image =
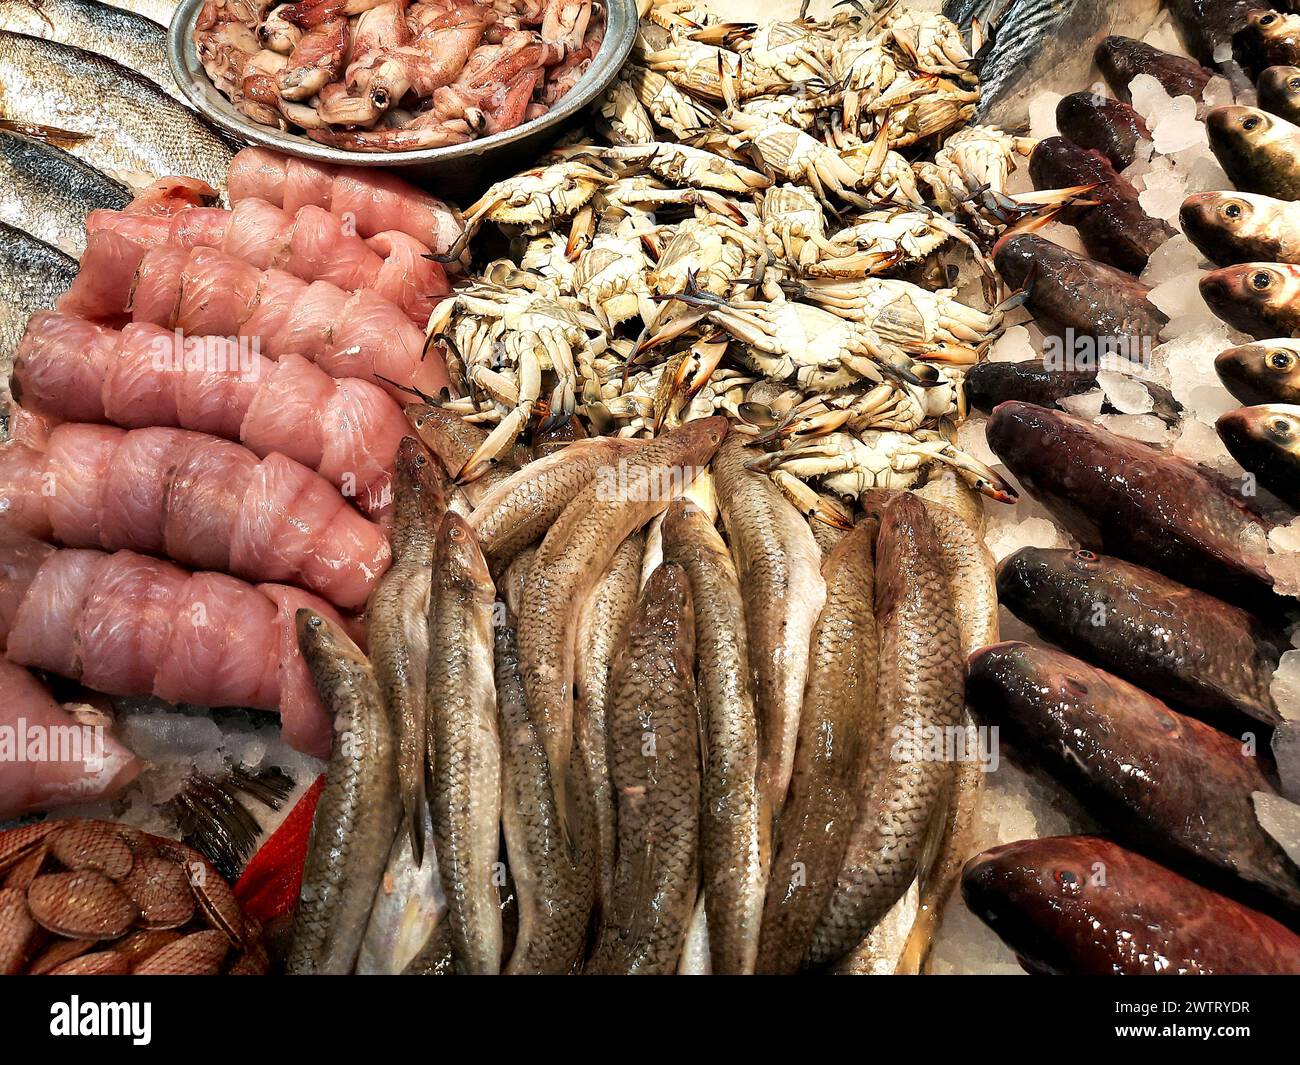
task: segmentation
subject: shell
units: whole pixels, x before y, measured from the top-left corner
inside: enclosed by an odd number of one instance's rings
[[[139,916],[137,907],[119,886],[102,873],[89,869],[73,872],[44,874],[34,879],[27,893],[27,902],[31,915],[40,926],[52,932],[70,937],[100,940],[117,938],[130,929]]]

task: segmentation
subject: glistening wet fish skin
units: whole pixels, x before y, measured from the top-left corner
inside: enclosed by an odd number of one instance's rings
[[[367,608],[368,640],[375,671],[398,741],[398,770],[406,828],[412,842],[417,865],[424,855],[423,812],[427,805],[425,783],[428,742],[425,691],[427,669],[429,598],[436,526],[447,505],[447,484],[444,476],[416,439],[408,436],[401,441],[394,463],[394,507],[391,533],[392,563],[372,593]]]
[[[750,660],[740,582],[730,552],[709,516],[691,502],[679,499],[666,511],[662,527],[663,561],[680,565],[689,579],[695,611],[696,680],[701,716],[703,766],[701,820],[701,854],[712,973],[741,976],[755,971],[770,853],[770,812],[758,788],[759,751],[758,724],[750,682]]]
[[[448,900],[448,922],[457,972],[487,975],[498,973],[504,946],[497,875],[501,789],[500,743],[497,732],[493,661],[495,589],[486,564],[466,521],[450,512],[440,522],[435,547],[429,609],[427,700],[433,836],[444,890]]]
[[[1233,457],[1247,470],[1255,474],[1263,486],[1294,509],[1300,509],[1300,406],[1279,404],[1238,408],[1221,416],[1216,423],[1218,434]]]
[[[952,470],[942,472],[913,492],[924,500],[939,543],[942,563],[957,619],[963,657],[968,657],[974,650],[998,640],[998,597],[993,556],[983,542],[983,510],[981,496]],[[930,955],[948,902],[953,894],[962,867],[973,851],[972,840],[975,818],[983,794],[987,766],[973,757],[955,765],[951,791],[945,806],[943,826],[932,861],[920,869],[916,913],[897,958],[896,972],[903,975],[917,975],[928,970]],[[969,729],[975,725],[967,709],[963,711],[962,724]]]
[[[1003,559],[998,572],[998,594],[1001,602],[1045,639],[1214,724],[1241,727],[1245,716],[1271,726],[1282,721],[1270,694],[1270,684],[1283,644],[1280,636],[1245,611],[1139,565],[1084,550],[1025,548]]]
[[[127,188],[60,149],[19,135],[0,130],[0,220],[24,229],[34,237],[78,257],[85,248],[85,217],[92,209],[121,210],[132,198]]]
[[[1018,400],[1042,406],[1060,407],[1060,401],[1071,396],[1095,390],[1097,371],[1093,369],[1069,369],[1047,364],[1046,360],[1027,360],[1020,362],[982,362],[971,368],[967,374],[965,384],[968,402],[979,411],[990,412],[1000,403],[1010,400]],[[1153,400],[1153,414],[1172,426],[1179,421],[1182,408],[1167,388],[1147,382],[1148,390]],[[1107,400],[1103,400],[1102,413],[1121,413]]]
[[[1257,82],[1257,103],[1260,108],[1293,124],[1300,123],[1300,67],[1283,65],[1276,65],[1264,70]]]
[[[1119,269],[1089,260],[1035,234],[1020,234],[1006,241],[994,256],[997,269],[1009,286],[1027,292],[1026,305],[1049,333],[1057,335],[1070,328],[1078,335],[1100,338],[1116,338],[1117,342],[1158,341],[1159,333],[1169,319],[1148,300],[1149,287]]]
[[[399,826],[367,923],[356,967],[357,975],[400,975],[426,964],[428,953],[442,950],[435,944],[446,941],[446,901],[432,847],[426,847],[423,863],[415,859],[411,835],[404,826]],[[425,839],[433,835],[428,806],[422,812]]]
[[[226,175],[234,151],[217,129],[166,94],[147,78],[103,56],[43,39],[0,30],[0,118],[38,124],[89,135],[69,149],[77,157],[109,175],[135,183],[175,174],[199,178],[224,194]]]
[[[1151,217],[1141,208],[1137,189],[1122,176],[1101,152],[1082,147],[1061,136],[1045,138],[1036,147],[1031,158],[1029,169],[1035,188],[1040,190],[1089,185],[1088,206],[1067,206],[1060,212],[1062,221],[1075,226],[1092,258],[1135,275],[1141,273],[1150,256],[1175,232],[1165,221]]]
[[[1125,681],[1062,652],[1009,641],[980,650],[971,659],[966,689],[972,710],[982,723],[999,726],[1009,745],[1060,780],[1109,829],[1229,893],[1246,895],[1252,903],[1265,895],[1292,910],[1300,903],[1300,875],[1255,818],[1251,797],[1254,792],[1275,793],[1255,751],[1246,742],[1179,713]]]
[[[104,56],[146,77],[175,99],[184,102],[170,69],[167,57],[166,31],[148,17],[91,0],[0,0],[0,28],[50,40]]]
[[[485,555],[496,570],[502,568],[521,549],[541,539],[576,495],[599,476],[616,476],[619,459],[639,449],[637,443],[612,436],[574,441],[526,464],[516,473],[498,482],[478,502],[470,520]]]
[[[997,407],[987,425],[988,443],[1020,482],[1087,548],[1144,565],[1272,619],[1288,611],[1292,604],[1274,592],[1266,568],[1243,547],[1251,526],[1261,519],[1191,463],[1063,413],[1019,402],[1006,402]]]
[[[334,718],[335,739],[324,786],[317,803],[285,970],[290,975],[345,975],[351,972],[358,956],[368,916],[386,864],[401,810],[397,796],[394,738],[376,678],[368,660],[340,628],[310,609],[300,609],[295,616],[299,645],[322,702]]]
[[[1240,66],[1252,77],[1256,77],[1269,67],[1277,65],[1290,65],[1300,61],[1300,16],[1290,15],[1274,10],[1253,10],[1247,17],[1245,24],[1232,35],[1233,55]]]
[[[1228,177],[1239,190],[1290,200],[1300,199],[1300,128],[1280,117],[1252,107],[1230,105],[1216,108],[1209,112],[1206,121],[1210,147]]]
[[[779,822],[771,876],[763,914],[758,969],[763,974],[796,973],[807,953],[820,916],[834,888],[855,821],[866,771],[867,742],[875,733],[877,675],[880,663],[875,611],[874,551],[877,528],[875,520],[867,517],[839,542],[821,569],[826,585],[826,600],[812,634],[810,658],[790,792]]]
[[[821,552],[806,520],[768,477],[746,467],[755,456],[741,435],[733,435],[720,450],[712,466],[721,515],[735,561],[745,604],[745,618],[755,701],[758,712],[761,759],[760,783],[775,816],[780,812],[792,773],[800,709],[807,677],[810,636],[825,599],[825,584],[821,574]]]
[[[587,971],[602,975],[625,974],[669,975],[675,971],[693,915],[698,885],[700,773],[698,706],[694,681],[694,619],[689,581],[680,567],[667,562],[653,572],[642,594],[614,666],[608,714],[611,768],[618,804],[618,852],[612,908],[603,915],[597,945]]]
[[[1241,403],[1251,405],[1275,402],[1300,405],[1300,341],[1276,339],[1264,342],[1237,346],[1224,350],[1215,358],[1215,369],[1225,387]]]
[[[1115,35],[1104,38],[1096,49],[1096,62],[1110,88],[1122,102],[1131,101],[1130,84],[1135,77],[1144,74],[1154,77],[1171,96],[1189,95],[1199,101],[1214,72],[1192,59],[1163,51],[1145,42],[1133,38]]]
[[[1249,76],[1230,55],[1233,35],[1245,25],[1250,12],[1260,6],[1260,0],[1168,0],[1167,6],[1171,12],[1176,30],[1189,54],[1204,64],[1213,66],[1228,78],[1237,97],[1250,89]]]
[[[972,859],[963,872],[962,888],[967,907],[1000,935],[1029,972],[1049,974],[1110,975],[1201,974],[1300,974],[1300,937],[1277,922],[1216,893],[1110,841],[1092,835],[1028,840],[995,848]]]
[[[924,737],[960,724],[962,718],[964,669],[959,628],[935,530],[922,499],[902,492],[884,507],[876,549],[876,614],[880,629],[880,665],[876,725],[869,739],[864,791],[836,886],[813,937],[807,963],[816,968],[831,965],[852,951],[907,890],[942,827],[943,801],[951,785],[953,765],[926,752]]]
[[[1199,284],[1203,299],[1216,315],[1237,329],[1261,340],[1281,336],[1293,336],[1300,332],[1300,265],[1264,262],[1250,262],[1217,269],[1202,275]]]
[[[1140,114],[1127,103],[1084,90],[1064,96],[1057,105],[1056,119],[1059,132],[1076,145],[1101,152],[1116,170],[1124,170],[1134,161],[1139,141],[1151,141],[1151,134]]]
[[[0,221],[0,380],[7,382],[12,370],[14,354],[31,315],[41,309],[51,307],[56,299],[70,286],[78,270],[77,260],[6,222]]]
[[[625,538],[668,506],[707,465],[729,431],[726,417],[714,417],[689,422],[651,441],[630,455],[620,468],[626,476],[609,484],[599,478],[577,494],[546,534],[528,575],[520,624],[520,650],[529,707],[538,716],[548,753],[560,816],[567,822],[569,812],[565,801],[572,748],[573,694],[578,613]]]
[[[1220,266],[1254,262],[1300,263],[1300,203],[1247,193],[1233,192],[1206,192],[1189,195],[1180,210],[1180,222],[1183,232],[1210,261]]]
[[[565,975],[574,971],[582,960],[595,895],[596,875],[593,850],[587,845],[572,851],[559,828],[545,749],[524,697],[513,619],[496,628],[495,671],[502,765],[502,827],[518,901],[518,926],[513,950],[503,971],[508,975]]]
[[[607,721],[611,665],[637,601],[646,534],[637,530],[623,541],[580,612],[578,627],[578,650],[574,718],[575,743],[582,759],[593,810],[598,874],[598,896],[603,910],[612,900],[614,864],[617,841],[615,825],[616,804],[610,775]]]

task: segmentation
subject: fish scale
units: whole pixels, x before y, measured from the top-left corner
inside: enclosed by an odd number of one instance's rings
[[[674,974],[693,912],[698,885],[700,785],[698,703],[693,675],[694,621],[689,581],[681,567],[665,563],[649,579],[614,665],[609,712],[611,771],[618,799],[618,852],[612,908],[604,916],[590,971],[599,975]]]
[[[934,529],[921,500],[903,493],[888,504],[883,513],[877,547],[876,613],[880,631],[879,715],[870,737],[862,800],[836,886],[814,934],[807,961],[812,968],[830,965],[852,951],[911,885],[935,830],[942,797],[952,778],[952,766],[945,760],[930,760],[922,749],[900,757],[895,749],[899,740],[924,746],[931,728],[945,729],[960,723],[963,708],[964,672],[960,634]]]

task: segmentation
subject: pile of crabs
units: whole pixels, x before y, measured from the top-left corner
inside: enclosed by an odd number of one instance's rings
[[[497,183],[469,208],[457,259],[486,222],[509,238],[508,255],[485,263],[429,321],[430,341],[441,346],[460,396],[445,406],[493,430],[461,476],[468,480],[489,468],[532,425],[553,426],[577,413],[595,433],[650,436],[691,419],[724,412],[768,448],[755,458],[802,510],[837,522],[847,516],[843,504],[872,488],[909,488],[937,464],[951,465],[984,493],[1001,498],[1005,487],[991,470],[954,446],[955,427],[965,416],[962,380],[1000,333],[1005,304],[987,254],[1001,233],[1031,224],[1079,190],[1007,196],[1007,176],[1034,144],[996,128],[970,124],[980,95],[972,50],[952,23],[938,14],[858,8],[828,20],[722,23],[705,8],[674,0],[645,8],[631,58],[601,102],[593,126],[570,137],[537,167]]]

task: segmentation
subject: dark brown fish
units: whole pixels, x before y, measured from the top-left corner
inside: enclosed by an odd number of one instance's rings
[[[1260,404],[1273,402],[1300,404],[1300,342],[1281,339],[1229,348],[1215,358],[1216,372],[1229,392],[1243,404]]]
[[[618,801],[618,855],[612,908],[603,915],[596,950],[587,970],[602,975],[627,974],[669,975],[675,972],[695,905],[699,872],[699,813],[700,785],[699,712],[694,681],[694,619],[689,581],[681,568],[670,563],[657,568],[645,586],[614,666],[608,717],[612,777]]]
[[[1243,468],[1255,474],[1263,486],[1294,509],[1300,509],[1300,405],[1269,404],[1240,408],[1226,413],[1217,420],[1216,428],[1227,449]]]
[[[1109,829],[1234,895],[1240,893],[1257,902],[1265,897],[1292,909],[1300,905],[1300,873],[1255,819],[1252,793],[1277,794],[1264,772],[1254,745],[1170,709],[1166,704],[1121,679],[1059,651],[1009,641],[984,648],[970,658],[966,695],[978,720],[1000,728],[1002,740],[1060,781]]]
[[[1088,205],[1067,205],[1060,213],[1061,220],[1076,227],[1084,244],[1092,258],[1135,275],[1144,269],[1148,259],[1174,232],[1168,224],[1147,214],[1140,205],[1138,190],[1120,174],[1105,155],[1058,136],[1045,139],[1038,144],[1031,157],[1029,169],[1035,188],[1039,190],[1093,185],[1087,194]]]
[[[1300,60],[1300,16],[1286,14],[1275,10],[1260,9],[1252,11],[1248,16],[1245,24],[1233,34],[1233,56],[1241,67],[1254,79],[1266,69],[1276,65],[1292,65]]]
[[[1262,109],[1276,115],[1293,124],[1300,123],[1300,67],[1279,65],[1267,68],[1260,76],[1257,83],[1258,106]]]
[[[1285,263],[1249,262],[1221,268],[1202,275],[1200,282],[1200,291],[1206,303],[1216,315],[1237,329],[1259,339],[1300,335],[1300,266]]]
[[[1259,8],[1262,0],[1168,0],[1167,6],[1172,14],[1175,28],[1189,54],[1204,64],[1218,68],[1232,82],[1235,93],[1249,88],[1249,78],[1232,59],[1225,58],[1234,34],[1245,25],[1251,12]]]
[[[714,974],[743,975],[755,972],[770,856],[770,811],[759,790],[759,739],[743,599],[735,562],[709,515],[688,500],[678,500],[665,513],[661,531],[664,562],[681,565],[690,582],[695,616],[696,682],[700,705],[703,766],[701,821],[701,855],[711,970]]]
[[[1064,96],[1058,104],[1056,112],[1057,126],[1061,134],[1080,147],[1097,151],[1107,158],[1116,170],[1126,169],[1134,160],[1139,142],[1151,140],[1151,134],[1142,117],[1127,103],[1084,90]]]
[[[1138,563],[1269,617],[1287,612],[1293,602],[1276,594],[1264,565],[1248,554],[1244,542],[1259,518],[1193,463],[1060,412],[1015,401],[998,406],[987,424],[988,443],[1018,479],[1086,547]]]
[[[791,974],[798,970],[807,952],[820,916],[834,890],[866,780],[866,744],[874,732],[879,651],[874,608],[874,519],[864,519],[840,542],[822,567],[827,596],[812,635],[808,680],[804,697],[790,793],[780,819],[771,876],[763,915],[758,973]]]
[[[1281,637],[1243,610],[1138,565],[1083,550],[1026,548],[1004,559],[998,570],[998,600],[1047,640],[1081,656],[1213,724],[1244,726],[1241,714],[1273,726],[1281,721],[1270,694],[1270,684],[1282,647]]]
[[[1029,360],[1021,362],[981,362],[967,372],[965,383],[968,402],[979,411],[991,412],[999,403],[1014,400],[1063,409],[1059,401],[1097,388],[1097,370],[1059,368],[1044,361]],[[1153,413],[1168,424],[1177,424],[1183,409],[1169,390],[1146,381],[1153,403]],[[1103,401],[1102,413],[1119,413],[1107,399]]]
[[[1168,319],[1147,298],[1150,288],[1119,269],[1081,257],[1057,244],[1033,234],[1020,234],[1005,242],[994,256],[997,269],[1010,287],[1027,292],[1026,305],[1049,333],[1058,336],[1071,329],[1078,336],[1113,339],[1119,349],[1130,352],[1144,342],[1155,343]]]
[[[1186,199],[1180,211],[1181,229],[1208,259],[1221,266],[1253,262],[1300,263],[1300,203],[1247,193],[1231,192],[1208,192],[1195,194]]]
[[[1239,190],[1290,200],[1300,199],[1300,128],[1277,116],[1255,108],[1233,105],[1215,108],[1207,115],[1206,122],[1211,149],[1228,177]]]
[[[994,848],[968,862],[961,885],[966,904],[1015,951],[1022,966],[1032,973],[1094,975],[1247,975],[1300,973],[1300,938],[1282,925],[1105,839],[1088,835],[1022,841]]]
[[[1097,46],[1096,61],[1106,81],[1118,97],[1125,102],[1130,100],[1130,82],[1139,75],[1145,74],[1155,78],[1171,96],[1190,95],[1200,100],[1204,89],[1215,73],[1193,59],[1168,53],[1138,40],[1121,36],[1108,36]]]
[[[853,950],[907,890],[944,825],[942,808],[954,774],[952,762],[932,757],[926,740],[962,722],[964,668],[960,631],[933,524],[921,499],[903,492],[885,505],[877,542],[876,608],[881,644],[877,715],[868,743],[864,790],[836,886],[814,933],[807,961],[813,968],[831,965]]]

